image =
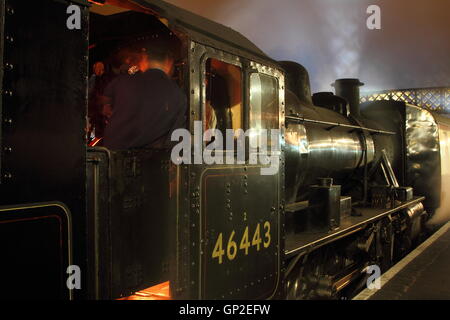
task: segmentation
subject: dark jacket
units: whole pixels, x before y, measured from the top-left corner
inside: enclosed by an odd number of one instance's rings
[[[175,82],[159,69],[151,69],[145,72],[132,75],[121,75],[112,81],[105,90],[104,95],[111,100],[112,108],[112,115],[105,130],[104,141],[104,146],[113,150],[148,147],[154,146],[161,147],[168,141],[173,130],[185,127],[185,121],[187,105],[185,95]]]

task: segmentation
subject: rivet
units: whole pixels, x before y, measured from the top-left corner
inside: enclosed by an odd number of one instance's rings
[[[8,172],[4,173],[3,177],[6,179],[11,179],[12,178],[12,174]]]
[[[11,90],[4,90],[3,93],[6,97],[7,96],[11,97],[13,94]]]
[[[10,63],[6,63],[5,65],[5,69],[10,71],[13,70],[14,66]]]

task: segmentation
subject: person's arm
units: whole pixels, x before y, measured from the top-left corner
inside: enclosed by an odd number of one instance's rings
[[[91,75],[91,76],[88,81],[88,94],[89,98],[91,97],[95,86],[96,78],[95,74]]]
[[[168,134],[165,144],[168,147],[172,145],[173,143],[171,140],[171,136],[174,130],[182,128],[186,128],[186,123],[187,103],[187,99],[181,89],[179,89],[179,92],[177,102],[175,106],[175,110],[173,110],[173,114],[175,115],[175,118],[172,126]]]
[[[186,128],[186,119],[187,103],[187,99],[185,95],[183,94],[181,90],[180,91],[179,97],[178,101],[179,100],[176,112],[176,118],[173,127],[172,131],[179,128]]]
[[[117,78],[113,80],[106,86],[106,87],[103,94],[100,98],[101,103],[103,107],[101,111],[104,116],[108,119],[110,118],[112,114],[113,104],[113,95],[115,88],[117,80]]]

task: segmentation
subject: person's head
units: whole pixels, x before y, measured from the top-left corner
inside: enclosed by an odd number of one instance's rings
[[[95,75],[98,76],[100,76],[104,74],[105,68],[103,63],[101,62],[96,62],[93,66],[93,70]]]
[[[165,72],[168,76],[172,75],[174,67],[174,58],[167,44],[168,43],[160,42],[154,42],[146,46],[145,47],[142,52],[142,56],[138,66],[141,71],[144,72],[151,68],[159,69]]]

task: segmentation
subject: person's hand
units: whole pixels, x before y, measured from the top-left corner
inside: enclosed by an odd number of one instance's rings
[[[88,135],[92,130],[92,127],[91,120],[89,116],[87,116],[86,119],[86,126],[85,131]]]

